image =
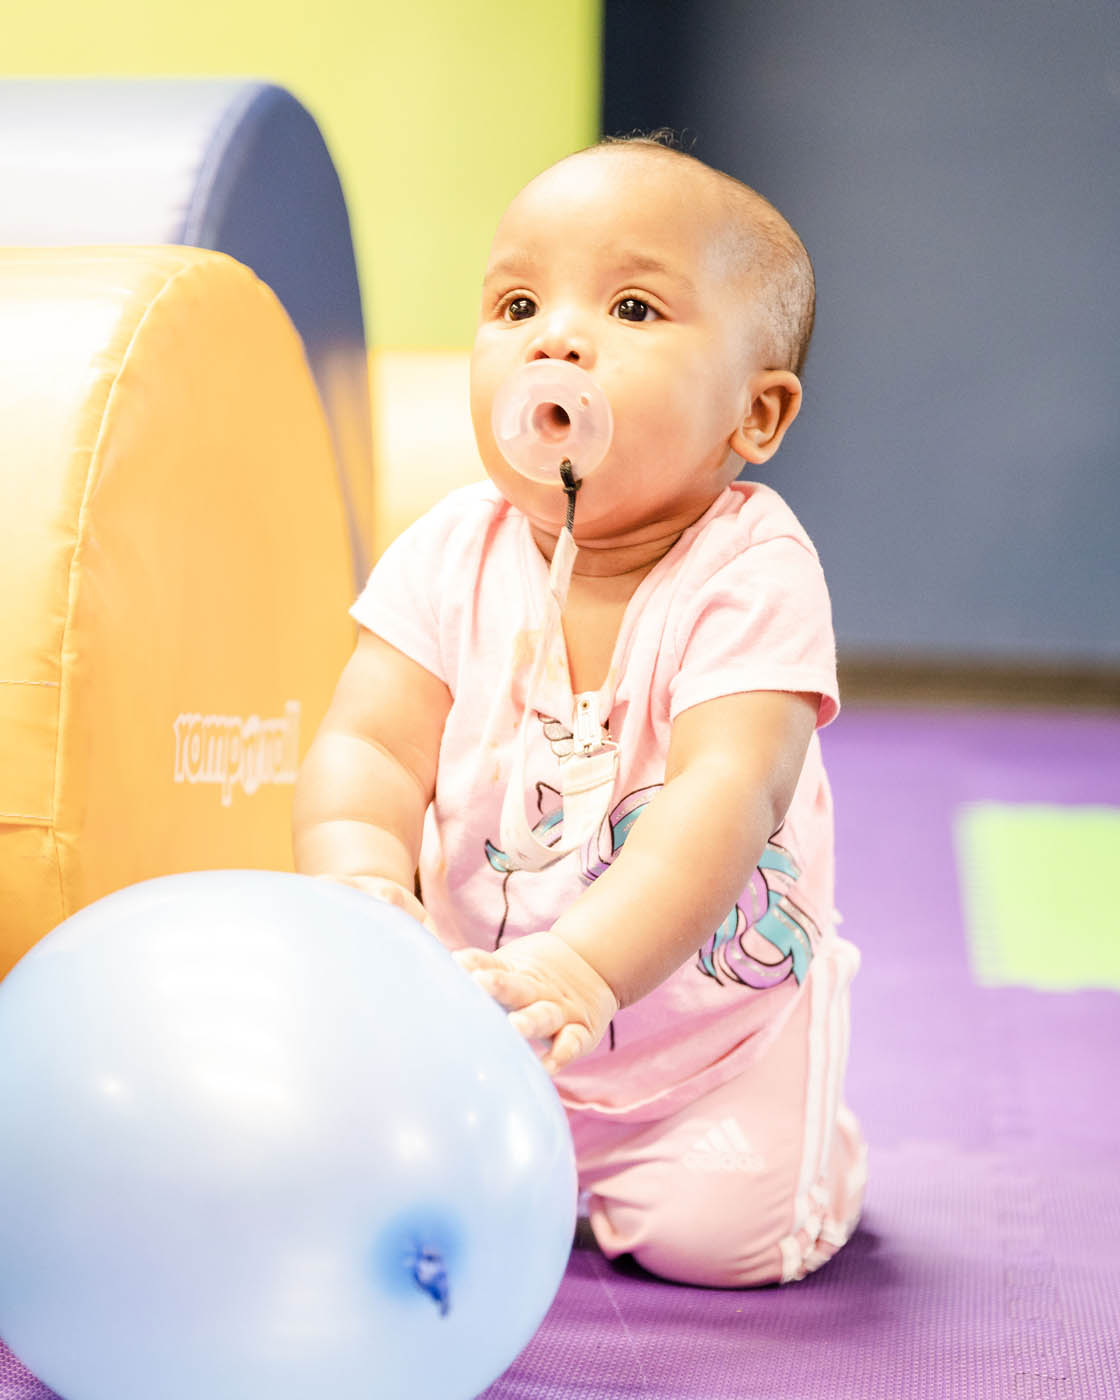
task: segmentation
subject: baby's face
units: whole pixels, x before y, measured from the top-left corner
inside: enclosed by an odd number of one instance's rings
[[[615,430],[608,458],[579,491],[575,530],[577,541],[605,545],[640,543],[696,520],[743,465],[730,446],[750,401],[748,380],[757,367],[750,348],[751,305],[741,280],[732,271],[725,214],[707,173],[660,154],[618,149],[582,154],[549,169],[518,194],[498,226],[486,275],[471,368],[472,417],[483,463],[498,488],[540,528],[555,534],[564,520],[565,500],[561,488],[525,481],[507,465],[495,445],[489,421],[494,395],[507,376],[529,361],[546,357],[565,359],[588,371],[610,398]]]

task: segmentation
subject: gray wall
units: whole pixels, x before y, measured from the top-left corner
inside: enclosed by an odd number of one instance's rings
[[[787,4],[606,0],[604,130],[612,133],[664,124],[686,129],[697,155],[745,180],[773,200],[803,235],[819,275],[818,323],[806,373],[806,409],[766,476],[796,508],[817,542],[831,582],[840,646],[863,654],[1120,666],[1120,6],[1113,0],[946,0],[930,6],[904,0],[793,0]]]

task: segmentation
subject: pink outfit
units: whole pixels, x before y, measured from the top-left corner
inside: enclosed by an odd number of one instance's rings
[[[544,620],[548,571],[523,516],[486,483],[456,491],[389,547],[352,610],[354,618],[444,681],[454,697],[440,751],[436,794],[425,828],[420,870],[424,901],[447,946],[494,946],[551,923],[616,856],[631,826],[662,785],[671,724],[681,711],[721,696],[757,689],[819,694],[821,726],[838,712],[830,605],[816,550],[776,492],[753,483],[731,485],[642,581],[627,607],[606,681],[597,695],[599,716],[620,754],[609,812],[597,835],[544,871],[515,870],[500,847],[499,818],[524,705],[534,710],[525,797],[541,841],[561,837],[559,757],[572,748],[573,700],[562,638],[558,638],[537,694],[525,695],[532,655]],[[654,1271],[702,1282],[749,1283],[799,1277],[838,1247],[855,1223],[862,1189],[863,1146],[839,1098],[847,1047],[847,986],[859,957],[834,931],[831,799],[815,735],[789,811],[736,906],[698,954],[640,1002],[619,1012],[601,1046],[557,1075],[556,1086],[568,1111],[597,1236],[607,1253],[633,1252]],[[699,1121],[711,1124],[713,1151],[726,1138],[733,1171],[704,1167]],[[711,1251],[741,1221],[737,1267],[711,1264]],[[689,1223],[678,1247],[665,1245],[668,1217]]]

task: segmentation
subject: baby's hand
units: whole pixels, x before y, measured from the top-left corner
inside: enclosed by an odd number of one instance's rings
[[[541,1062],[550,1075],[595,1047],[607,1030],[620,1004],[608,984],[571,946],[552,933],[538,932],[521,938],[491,953],[475,948],[462,949],[452,954],[459,966],[471,973],[477,983],[510,1012],[509,1021],[526,1039],[550,1042]]]
[[[330,881],[352,887],[401,909],[422,924],[431,933],[436,934],[435,926],[424,907],[412,891],[392,880],[382,877],[355,875],[343,875],[323,874],[314,878]]]

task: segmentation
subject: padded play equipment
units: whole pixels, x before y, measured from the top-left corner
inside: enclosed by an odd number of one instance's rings
[[[156,874],[215,867],[290,868],[290,809],[293,777],[352,645],[350,533],[330,436],[300,338],[276,296],[243,265],[217,252],[165,247],[0,249],[0,857],[0,974],[61,919],[103,894]]]
[[[238,79],[81,79],[0,79],[0,245],[176,244],[223,251],[250,267],[277,293],[302,338],[331,434],[340,495],[346,511],[356,586],[364,582],[371,560],[373,520],[372,452],[368,371],[362,312],[348,215],[336,170],[314,119],[290,93],[274,84]]]

